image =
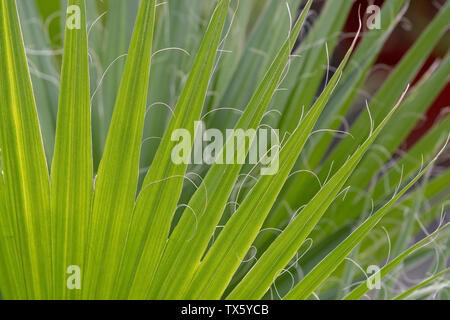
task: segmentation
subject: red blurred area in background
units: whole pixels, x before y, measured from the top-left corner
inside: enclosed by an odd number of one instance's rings
[[[385,45],[376,63],[394,67],[417,39],[438,11],[438,6],[442,5],[443,1],[419,0],[411,0],[409,7],[404,19],[398,25]],[[447,85],[429,109],[424,119],[420,122],[407,139],[402,147],[404,150],[408,149],[442,117],[446,107],[450,106],[450,82]],[[356,32],[359,26],[358,13],[359,6],[362,16],[366,10],[368,5],[373,4],[377,5],[381,7],[384,1],[380,0],[371,1],[367,0],[356,0],[344,29],[347,32]],[[412,84],[413,86],[430,67],[435,61],[443,57],[448,50],[449,44],[449,33],[447,33],[427,60],[420,72]],[[349,46],[349,41],[342,41],[343,50]]]

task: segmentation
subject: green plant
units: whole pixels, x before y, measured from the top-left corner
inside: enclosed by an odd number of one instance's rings
[[[67,22],[48,20],[47,29],[34,18],[47,16],[56,6],[52,2],[0,0],[0,79],[1,91],[0,138],[2,178],[0,184],[0,288],[3,299],[305,299],[313,297],[361,299],[369,290],[364,274],[353,264],[357,260],[364,266],[385,265],[368,280],[381,277],[385,294],[377,293],[379,298],[408,298],[447,282],[448,230],[446,223],[417,243],[413,240],[444,211],[450,195],[448,185],[450,170],[431,170],[446,149],[450,116],[444,118],[413,147],[394,161],[392,157],[419,119],[414,116],[423,114],[448,81],[450,70],[450,54],[409,90],[409,86],[430,52],[447,30],[450,2],[446,3],[395,69],[340,139],[342,119],[361,103],[357,96],[385,42],[405,12],[406,0],[386,1],[381,12],[381,29],[365,30],[361,42],[356,46],[357,35],[335,72],[329,77],[329,61],[353,1],[328,1],[308,34],[302,31],[313,1],[281,1],[173,0],[160,4],[155,0],[139,1],[112,0],[101,2],[78,0],[60,1],[61,12],[68,6]],[[279,171],[274,175],[258,175],[260,165],[236,164],[189,165],[173,163],[171,156],[177,142],[172,139],[173,131],[184,128],[194,137],[196,120],[202,120],[208,128],[249,130],[265,126],[280,129],[281,143],[271,145],[271,153],[279,154]],[[397,279],[406,271],[432,259],[435,248],[438,254],[424,280],[403,293],[396,292]],[[81,289],[68,287],[73,272],[81,274]],[[224,154],[234,146],[234,139],[228,139],[220,151]],[[296,22],[292,22],[295,9],[302,8]],[[63,41],[62,60],[56,49]],[[64,30],[65,37],[58,38],[58,30]],[[247,155],[251,142],[243,145]]]

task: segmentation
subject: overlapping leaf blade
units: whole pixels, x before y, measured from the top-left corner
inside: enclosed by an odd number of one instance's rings
[[[125,262],[119,275],[121,284],[119,293],[124,294],[130,287],[130,297],[142,299],[147,296],[158,264],[167,239],[172,219],[181,191],[187,167],[186,163],[176,164],[172,162],[172,149],[179,143],[172,140],[172,135],[175,130],[182,129],[188,130],[192,138],[195,134],[194,121],[199,119],[202,110],[221,37],[222,32],[230,1],[226,0],[220,0],[214,12],[188,79],[179,99],[173,115],[147,175],[143,182],[143,186],[136,203],[123,258]]]
[[[388,263],[380,270],[378,276],[376,273],[372,275],[372,279],[379,276],[379,279],[383,279],[387,275],[395,268],[399,265],[409,256],[433,240],[434,237],[441,232],[446,232],[443,230],[449,226],[446,225],[426,237],[420,241],[416,243],[406,250],[404,251],[394,259]],[[345,296],[344,300],[353,300],[360,299],[364,294],[370,290],[366,282],[362,282],[359,286],[352,290],[349,294]],[[370,277],[367,281],[371,281]]]
[[[149,78],[155,16],[156,0],[148,0],[141,3],[124,71],[105,148],[96,179],[90,230],[89,231],[89,245],[87,257],[85,275],[86,287],[84,291],[86,297],[109,297],[112,293],[118,271],[121,264],[121,257],[120,253],[127,236],[128,226],[134,206],[139,166],[139,159]]]
[[[214,164],[205,178],[203,184],[199,186],[198,191],[194,194],[177,226],[169,239],[163,258],[156,275],[153,292],[157,292],[162,287],[156,297],[161,298],[178,298],[183,297],[184,289],[189,282],[195,270],[199,264],[200,260],[217,225],[241,168],[241,164]],[[235,128],[245,130],[256,129],[262,118],[279,82],[293,46],[309,11],[312,1],[309,1],[288,38],[269,69]],[[234,141],[227,141],[221,154],[226,154]],[[246,154],[251,143],[246,146]],[[218,195],[211,198],[207,195]]]
[[[51,296],[51,249],[52,245],[48,170],[40,131],[35,103],[15,1],[1,0],[0,5],[1,26],[0,31],[0,83],[2,95],[2,100],[0,117],[0,140],[2,160],[3,176],[6,188],[4,196],[8,223],[5,225],[11,228],[17,244],[17,253],[20,252],[19,265],[14,266],[22,272],[22,277],[15,279],[17,288],[20,297],[25,298],[43,299]]]
[[[318,286],[320,286],[348,255],[360,242],[380,221],[389,211],[390,208],[426,173],[432,166],[437,159],[436,157],[422,170],[418,173],[416,177],[397,193],[395,193],[389,201],[381,208],[371,216],[344,240],[320,262],[283,298],[285,299],[305,299],[309,297]]]
[[[54,238],[53,251],[54,266],[53,277],[54,294],[56,299],[61,299],[69,297],[74,298],[78,292],[74,289],[69,293],[66,282],[67,270],[70,266],[78,266],[81,270],[85,270],[84,259],[88,236],[86,227],[89,223],[93,184],[91,120],[88,55],[85,0],[69,0],[69,6],[79,6],[81,14],[81,22],[80,29],[74,29],[66,28],[62,69],[60,98],[56,133],[55,150],[51,174],[51,198],[52,218],[54,222]]]
[[[209,250],[197,271],[186,296],[191,299],[205,298],[209,299],[220,298],[244,256],[259,232],[261,226],[297,159],[311,131],[332,93],[350,56],[353,46],[352,46],[325,90],[286,143],[281,149],[279,159],[280,166],[277,174],[270,176],[262,176],[252,189],[238,209],[227,223],[219,237]]]
[[[450,272],[450,268],[446,268],[448,269],[443,270],[432,276],[428,278],[416,285],[402,293],[395,297],[394,296],[394,300],[404,300],[415,293],[416,292],[423,288],[432,283],[436,280]]]
[[[228,298],[233,299],[239,299],[243,297],[261,298],[268,289],[277,276],[279,271],[283,269],[294,256],[308,236],[317,224],[329,206],[336,198],[346,182],[357,166],[368,149],[375,140],[393,113],[392,111],[385,120],[380,125],[326,184],[321,189],[314,197],[298,214],[283,232],[276,239],[258,261],[252,269],[233,291]]]
[[[34,1],[18,1],[17,3],[27,55],[37,108],[42,137],[43,139],[46,157],[50,167],[53,154],[56,124],[56,115],[58,99],[59,76],[56,70],[54,57],[51,50],[50,42],[43,30],[44,26],[39,18],[36,6]]]

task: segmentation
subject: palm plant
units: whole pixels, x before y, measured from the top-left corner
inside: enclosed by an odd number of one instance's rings
[[[2,177],[0,184],[0,292],[5,299],[306,299],[310,298],[357,299],[365,297],[398,298],[446,297],[449,229],[443,217],[450,195],[448,187],[450,171],[437,165],[439,156],[445,153],[450,117],[445,117],[409,150],[399,155],[395,152],[448,81],[450,70],[449,53],[416,84],[408,88],[433,48],[448,29],[450,2],[445,2],[434,19],[372,97],[365,101],[359,96],[381,49],[407,9],[408,0],[386,1],[380,13],[380,28],[367,29],[362,20],[360,30],[336,70],[330,67],[330,58],[337,46],[344,23],[353,3],[346,0],[327,1],[315,22],[311,25],[311,1],[201,0],[135,1],[29,1],[0,0],[0,78],[1,90],[0,137]],[[195,135],[194,121],[202,121],[206,128],[250,130],[265,127],[279,129],[280,143],[270,147],[279,157],[279,171],[272,175],[259,175],[258,164],[175,164],[170,157],[177,142],[172,139],[172,132],[182,128]],[[414,283],[404,282],[404,277],[418,267],[427,269]],[[219,153],[225,154],[235,143],[229,138]],[[381,280],[382,291],[367,284],[377,279]],[[54,10],[68,15],[58,23]],[[350,128],[343,127],[350,115],[355,115]],[[377,273],[367,274],[367,267],[379,266]],[[427,227],[437,221],[439,226],[429,233]],[[249,153],[251,141],[240,152]]]

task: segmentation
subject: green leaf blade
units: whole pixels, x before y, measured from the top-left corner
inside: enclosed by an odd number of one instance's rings
[[[305,276],[283,299],[305,299],[309,297],[317,287],[325,281],[329,276],[340,264],[347,256],[381,220],[386,214],[390,212],[389,210],[415,183],[430,169],[440,154],[437,155],[424,169],[419,172],[415,178],[411,181],[401,190],[393,195],[393,197],[381,208],[370,217],[353,232],[332,251]]]
[[[169,240],[155,279],[155,288],[160,289],[156,298],[175,299],[182,298],[186,287],[192,277],[197,266],[219,221],[242,165],[238,164],[230,165],[214,164],[209,171],[203,183],[191,199],[182,217]],[[308,14],[312,0],[307,3],[290,34],[253,96],[236,126],[236,130],[240,129],[245,130],[256,129],[261,120],[282,76],[283,71],[293,47]],[[227,141],[219,156],[227,153],[227,149],[231,147],[232,141]],[[249,145],[245,145],[245,153],[248,152]],[[196,213],[195,219],[188,211]],[[212,194],[218,194],[213,198],[208,198]]]
[[[117,254],[123,246],[127,235],[127,222],[130,220],[134,203],[137,183],[140,151],[149,77],[155,16],[156,0],[141,1],[137,20],[130,46],[123,77],[120,87],[103,157],[101,161],[96,179],[92,212],[86,271],[86,297],[110,297],[121,262],[121,256]],[[108,260],[108,266],[103,264]]]
[[[49,195],[49,183],[48,172],[32,88],[15,1],[1,0],[0,5],[1,26],[0,37],[0,83],[2,91],[2,100],[0,124],[0,144],[2,148],[2,166],[4,171],[6,212],[11,222],[10,226],[14,226],[14,234],[17,239],[21,262],[20,269],[22,269],[24,280],[17,279],[22,297],[38,299],[51,296],[51,226]]]
[[[262,176],[230,219],[216,241],[206,255],[197,271],[186,296],[190,299],[218,299],[223,293],[245,254],[256,237],[261,226],[297,159],[310,134],[313,127],[331,95],[333,90],[340,79],[341,73],[348,60],[353,49],[354,42],[339,67],[336,73],[330,81],[326,88],[305,118],[299,125],[280,152],[279,162],[280,164],[278,173],[272,176]]]
[[[383,267],[379,272],[380,279],[382,279],[390,273],[393,269],[399,265],[409,256],[424,246],[430,243],[437,234],[444,231],[449,225],[444,226],[423,239],[404,251],[394,259]],[[361,298],[364,294],[370,290],[366,282],[362,282],[358,287],[354,289],[348,294],[344,298],[344,300],[356,300]],[[373,278],[377,276],[377,274],[370,276]],[[366,280],[370,281],[370,278]]]
[[[172,219],[181,191],[187,167],[186,163],[176,164],[172,163],[172,149],[179,143],[172,140],[172,134],[175,130],[182,129],[188,130],[190,137],[194,137],[194,121],[199,119],[206,95],[228,9],[230,0],[220,0],[214,12],[188,79],[182,92],[166,131],[150,168],[144,180],[142,189],[137,200],[129,232],[129,237],[125,247],[123,260],[126,261],[119,275],[121,279],[118,292],[124,293],[129,291],[129,297],[139,299],[148,297],[150,287],[158,264],[167,239]]]
[[[77,290],[68,291],[66,280],[68,266],[78,266],[82,272],[84,269],[84,250],[87,246],[87,232],[86,227],[89,223],[93,185],[91,117],[88,56],[85,1],[70,0],[68,6],[79,6],[81,14],[81,28],[72,30],[67,27],[64,44],[65,48],[63,57],[61,86],[55,145],[55,150],[51,174],[51,202],[55,240],[53,248],[54,266],[54,277],[53,281],[55,298],[60,299],[78,296]]]

